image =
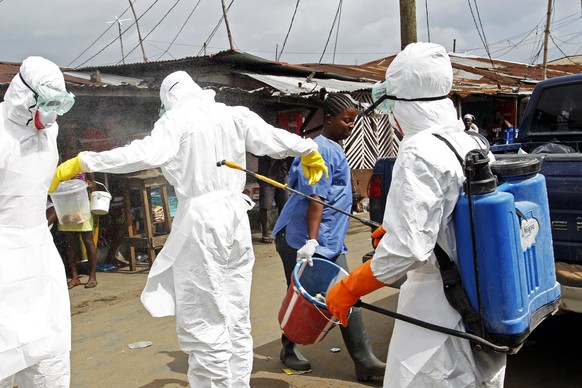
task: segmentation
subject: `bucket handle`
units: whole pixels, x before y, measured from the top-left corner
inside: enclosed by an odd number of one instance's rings
[[[102,183],[97,181],[94,181],[94,183],[98,184],[104,187],[107,192],[109,193],[109,191],[105,184]]]
[[[342,322],[336,320],[336,321],[333,320],[327,317],[321,310],[319,306],[318,306],[314,303],[312,303],[313,307],[322,315],[322,317],[334,325],[338,325]],[[300,289],[296,287],[294,288],[299,292],[297,293],[304,294],[302,293],[306,291],[301,287]],[[350,312],[349,314],[351,314],[351,309]]]

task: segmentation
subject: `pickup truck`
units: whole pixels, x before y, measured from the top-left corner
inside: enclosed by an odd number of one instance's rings
[[[560,309],[582,313],[582,152],[582,74],[549,79],[538,83],[532,93],[521,122],[518,137],[513,144],[495,145],[490,148],[496,159],[521,157],[538,158],[541,162],[541,172],[546,179],[552,229],[552,238],[557,278],[561,286],[561,300]],[[391,183],[395,157],[380,158],[375,165],[368,186],[370,220],[382,223],[387,194]],[[364,256],[363,261],[371,257],[372,252]]]

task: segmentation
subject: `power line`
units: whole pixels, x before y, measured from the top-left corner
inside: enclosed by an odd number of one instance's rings
[[[428,4],[428,0],[425,0],[426,19],[427,26],[428,40],[429,44],[431,41],[430,34],[429,17]]]
[[[478,9],[477,0],[473,0],[477,14],[477,18],[479,21],[478,25],[475,18],[475,14],[473,13],[473,9],[470,2],[472,1],[468,0],[468,2],[474,22],[476,26],[479,36],[481,39],[491,63],[493,73],[497,76],[497,84],[498,88],[501,88],[499,81],[499,77],[496,71],[487,42],[485,35],[485,33],[480,16],[479,10]]]
[[[337,43],[339,34],[339,30],[341,22],[341,13],[343,4],[343,0],[340,0],[339,9],[338,24],[336,30],[336,35],[335,39],[334,48],[332,59],[332,64],[336,63],[335,62],[335,56],[337,47]]]
[[[80,54],[67,65],[67,67],[69,67],[86,52],[102,37],[112,28],[113,28],[113,24],[112,24],[96,39]],[[129,7],[121,14],[120,18],[128,11],[130,7]]]
[[[148,33],[144,38],[144,40],[156,29],[169,14],[178,4],[181,0],[177,0],[174,4],[164,15],[159,21]],[[131,54],[138,46],[139,48],[139,43],[137,44],[127,55]]]
[[[76,67],[77,69],[94,58],[118,40],[119,39],[118,37],[109,43],[95,54],[85,61]],[[155,0],[145,12],[133,23],[128,26],[121,34],[122,35],[124,34],[153,7],[159,0]]]
[[[342,1],[343,0],[340,0],[339,5],[338,3],[338,8],[335,15],[334,20],[330,29],[329,34],[322,53],[320,58],[318,62],[318,64],[321,64],[321,62],[326,51],[327,47],[328,44],[336,22],[341,9]]]
[[[204,43],[201,49],[196,56],[200,56],[208,46],[208,44],[211,40],[220,26],[224,17],[224,15],[222,15],[219,20],[217,24],[213,30],[210,35]],[[231,1],[226,9],[226,12],[228,12],[230,8],[234,1],[235,0],[231,0]]]
[[[294,21],[296,14],[300,1],[301,0],[297,0],[297,1],[290,24],[289,28],[286,35],[280,52],[279,53],[277,59],[276,57],[276,61],[279,61],[283,52],[288,38]]]
[[[165,54],[169,52],[167,51],[171,48],[175,41],[178,37],[187,23],[190,19],[194,12],[197,8],[201,1],[202,0],[198,0],[198,1],[190,13],[178,32],[168,46],[164,52],[157,57],[157,61],[158,60]]]

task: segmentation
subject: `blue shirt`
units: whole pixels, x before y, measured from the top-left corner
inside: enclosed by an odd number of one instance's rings
[[[351,174],[344,151],[340,145],[320,135],[314,139],[318,146],[318,150],[327,165],[329,174],[328,179],[324,175],[316,185],[309,185],[301,167],[300,157],[295,158],[291,167],[289,175],[289,187],[310,196],[314,194],[319,196],[327,203],[350,214],[352,205],[352,195]],[[295,249],[301,248],[308,239],[308,233],[306,217],[310,200],[299,195],[292,193],[279,216],[273,231],[273,236],[286,226],[286,240],[288,245]],[[324,208],[317,240],[319,244],[315,252],[327,258],[331,259],[347,251],[344,240],[349,224],[349,220],[347,216],[325,206]]]

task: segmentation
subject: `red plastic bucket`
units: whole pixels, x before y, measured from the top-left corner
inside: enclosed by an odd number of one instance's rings
[[[319,294],[325,295],[329,288],[348,275],[346,271],[334,263],[325,259],[313,258],[313,266],[309,266],[306,261],[301,261],[295,266],[291,282],[278,314],[280,326],[287,338],[295,343],[305,345],[319,343],[338,322],[327,309],[323,301],[314,297]]]

